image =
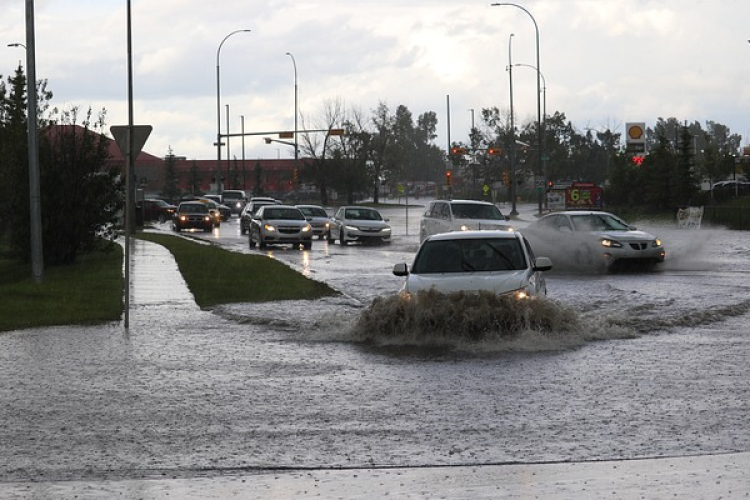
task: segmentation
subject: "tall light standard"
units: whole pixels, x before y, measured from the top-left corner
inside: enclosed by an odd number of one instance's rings
[[[26,44],[18,43],[9,44],[10,47],[21,47],[25,49],[27,66],[27,124],[29,175],[30,203],[31,258],[33,279],[37,283],[43,283],[43,257],[41,211],[40,179],[38,149],[37,97],[36,88],[34,1],[26,0]]]
[[[298,91],[297,68],[295,57],[290,52],[286,52],[286,55],[290,57],[293,63],[294,73],[294,160],[295,158],[294,164],[295,172],[298,168]],[[298,194],[299,187],[295,184],[295,190]]]
[[[522,66],[534,69],[541,78],[543,83],[542,90],[542,99],[543,103],[542,116],[542,120],[540,123],[540,129],[542,130],[546,129],[546,80],[543,74],[533,65],[521,63],[516,63],[515,66]],[[541,159],[542,160],[543,170],[545,177],[544,181],[545,185],[543,189],[546,192],[548,180],[547,177],[547,155],[543,155]],[[540,150],[544,150],[544,144],[540,141]]]
[[[542,166],[543,153],[542,148],[543,130],[542,132],[541,107],[540,57],[539,42],[539,32],[538,25],[534,17],[526,8],[514,3],[503,2],[501,3],[494,3],[490,6],[511,6],[519,9],[525,12],[531,19],[535,27],[536,41],[536,68],[538,69],[537,74],[537,115],[538,119],[537,123],[538,129],[538,134],[539,164]],[[543,210],[542,195],[542,190],[539,191],[539,214],[541,215]],[[545,170],[543,173],[544,180],[543,180],[545,187],[547,183],[546,172]]]
[[[221,111],[220,88],[220,56],[221,48],[228,38],[235,34],[243,32],[249,32],[252,30],[246,29],[240,29],[232,32],[225,36],[220,43],[217,50],[216,61],[216,78],[217,100],[217,139],[216,137],[217,155],[216,174],[217,188],[221,169],[221,148],[222,144],[221,139]]]
[[[516,189],[515,166],[515,134],[514,111],[513,102],[512,53],[512,41],[514,34],[510,34],[509,38],[508,53],[508,64],[510,96],[510,129],[511,133],[510,150],[510,179],[509,194],[511,198],[512,207],[510,215],[518,215],[516,204]]]

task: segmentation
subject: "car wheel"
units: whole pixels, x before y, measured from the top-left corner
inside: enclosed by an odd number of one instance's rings
[[[329,242],[331,242],[335,241],[332,237],[331,231],[329,230],[326,234],[326,240]]]
[[[340,245],[345,246],[346,246],[348,242],[347,241],[345,237],[345,233],[343,229],[343,227],[340,231],[340,235],[339,239]]]
[[[158,219],[160,223],[164,223],[166,220],[166,218],[164,214],[160,214],[158,218]]]
[[[312,244],[312,242],[310,241],[303,243],[303,249],[306,250],[311,250]]]
[[[249,243],[249,247],[251,248],[255,248],[256,245],[251,233],[248,238]]]
[[[262,249],[266,248],[266,244],[261,235],[259,233],[258,238],[258,246],[261,250]]]
[[[241,222],[240,225],[241,235],[245,235],[247,233],[247,229],[245,227]]]

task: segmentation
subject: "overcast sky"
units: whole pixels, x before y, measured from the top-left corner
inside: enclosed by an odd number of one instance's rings
[[[488,0],[375,0],[132,0],[135,123],[152,125],[154,130],[143,150],[163,157],[171,146],[176,155],[199,159],[216,158],[217,99],[216,76],[217,49],[225,35],[244,28],[252,31],[229,36],[220,51],[222,133],[226,131],[225,105],[229,104],[230,132],[239,133],[243,115],[246,133],[294,129],[294,67],[290,52],[296,61],[300,111],[311,128],[327,101],[339,100],[368,114],[382,101],[392,109],[405,104],[415,115],[434,110],[439,118],[437,145],[446,149],[449,130],[451,140],[467,140],[474,111],[478,123],[481,109],[494,106],[506,111],[510,108],[508,62],[537,66],[534,22],[523,10],[510,6],[491,6]],[[624,134],[624,123],[644,121],[651,127],[659,117],[693,121],[717,121],[742,136],[745,145],[750,137],[750,0],[528,0],[515,2],[530,11],[539,27],[540,69],[546,83],[546,110],[564,112],[579,130],[611,128]],[[35,0],[37,77],[48,79],[55,107],[106,108],[108,125],[127,125],[127,89],[126,0]],[[24,49],[7,47],[7,43],[26,42],[24,0],[0,0],[0,72],[5,80],[25,58]],[[525,122],[536,118],[536,70],[521,65],[513,69],[515,120]],[[245,138],[245,158],[292,158],[292,148],[281,144],[266,145],[260,136]],[[241,139],[230,140],[231,155],[241,159]],[[450,95],[450,121],[446,97]]]

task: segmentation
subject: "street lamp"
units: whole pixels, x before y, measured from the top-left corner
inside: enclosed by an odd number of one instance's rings
[[[34,10],[33,1],[27,0],[26,5],[26,45],[18,42],[8,44],[9,47],[21,47],[26,51],[27,67],[26,71],[27,77],[27,124],[30,202],[31,258],[33,279],[37,283],[42,283],[44,273],[41,210],[40,178],[38,136],[37,105],[35,60],[35,43]]]
[[[217,163],[216,167],[217,177],[217,188],[218,186],[219,177],[221,169],[221,148],[222,144],[221,139],[221,112],[220,89],[220,56],[221,48],[228,38],[235,34],[243,32],[249,32],[252,30],[246,29],[240,29],[232,32],[225,36],[218,46],[216,58],[216,78],[217,100],[217,138],[216,142],[217,150]]]
[[[541,76],[543,85],[542,90],[542,98],[543,102],[542,119],[540,123],[540,129],[542,130],[546,129],[546,80],[543,74],[533,65],[521,63],[516,63],[515,66],[522,66],[534,69],[537,72],[538,76]],[[544,175],[545,176],[543,189],[546,191],[548,183],[547,174],[547,155],[541,157]],[[544,149],[543,145],[540,141],[540,150]]]
[[[511,134],[510,157],[510,187],[509,192],[511,199],[512,207],[510,215],[518,215],[516,204],[516,190],[515,167],[515,134],[514,111],[513,102],[512,53],[512,40],[515,34],[510,34],[508,48],[508,67],[510,87],[510,126]]]
[[[286,52],[286,55],[290,57],[293,63],[294,73],[294,144],[294,163],[295,169],[298,169],[298,122],[298,91],[297,68],[296,61],[294,57],[290,52]],[[298,186],[295,186],[295,189],[298,190]]]
[[[494,3],[490,6],[511,6],[519,9],[525,12],[531,19],[535,27],[536,41],[536,57],[537,79],[537,100],[538,132],[539,154],[539,162],[540,166],[544,166],[542,161],[543,157],[542,144],[543,136],[541,114],[541,101],[540,62],[539,39],[539,32],[538,25],[533,15],[525,8],[517,4],[504,2],[500,3]],[[539,215],[542,215],[542,192],[540,189],[539,200]],[[545,186],[547,182],[546,170],[544,172],[543,170],[544,184]]]

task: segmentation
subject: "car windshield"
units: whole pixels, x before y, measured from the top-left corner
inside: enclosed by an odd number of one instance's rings
[[[316,207],[299,207],[300,210],[304,215],[313,217],[329,217],[324,209]]]
[[[455,218],[464,219],[476,219],[499,220],[504,220],[504,217],[500,211],[496,206],[474,203],[451,203],[451,208]]]
[[[490,271],[509,271],[526,269],[526,262],[519,239],[514,238],[489,238],[485,239],[428,240],[424,243],[415,260],[412,270],[413,274],[459,273],[463,272]]]
[[[180,206],[180,212],[189,213],[208,213],[208,207],[201,203],[193,203],[189,204],[184,204]]]
[[[227,192],[225,191],[222,195],[224,199],[231,199],[238,200],[243,198],[242,194],[241,193],[231,192]]]
[[[609,214],[582,214],[580,215],[572,215],[571,220],[576,231],[626,231],[631,230],[631,227],[621,220]]]
[[[302,214],[298,209],[292,208],[272,208],[270,209],[264,209],[263,218],[267,220],[304,220],[304,216]]]
[[[345,214],[345,219],[352,220],[364,220],[377,221],[382,220],[381,215],[377,211],[370,209],[346,209]]]

